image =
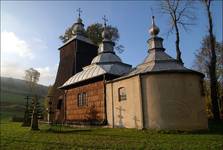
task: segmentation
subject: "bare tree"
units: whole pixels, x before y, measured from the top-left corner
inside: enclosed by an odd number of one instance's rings
[[[161,14],[162,13],[169,16],[170,25],[170,29],[168,33],[173,33],[173,31],[175,31],[176,37],[175,46],[176,44],[176,54],[177,54],[176,58],[179,62],[183,64],[180,47],[180,32],[179,27],[181,27],[186,31],[188,30],[188,26],[195,24],[193,22],[195,19],[194,9],[193,5],[193,1],[189,0],[182,1],[180,0],[162,0],[159,6],[161,10]]]
[[[211,12],[211,0],[202,0],[203,3],[205,7],[205,9],[207,13],[209,29],[209,38],[210,44],[211,56],[211,60],[208,66],[209,70],[210,82],[211,95],[212,107],[212,111],[214,120],[216,120],[216,121],[220,120],[219,106],[218,102],[218,98],[217,94],[218,92],[217,85],[216,68],[216,61],[217,63],[216,56],[216,51],[215,38],[213,32],[213,24]]]

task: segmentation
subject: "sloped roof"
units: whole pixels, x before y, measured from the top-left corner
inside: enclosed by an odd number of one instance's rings
[[[76,34],[78,35],[75,35],[67,41],[60,47],[57,49],[60,49],[72,41],[76,39],[82,41],[83,41],[90,44],[95,45],[90,39],[82,35]]]
[[[121,60],[118,56],[113,54],[114,53],[100,53],[102,54],[98,54],[92,61],[92,65],[93,63],[102,62],[121,62]]]
[[[128,73],[131,68],[127,64],[126,66],[122,64],[116,63],[118,64],[96,64],[88,66],[82,69],[84,69],[84,70],[76,74],[64,83],[62,87],[65,87],[69,85],[73,84],[90,79],[96,77],[106,74],[115,75],[120,76],[125,74]],[[130,69],[126,69],[127,66]]]
[[[108,35],[107,37],[107,35],[109,31],[107,31],[102,35],[104,36],[104,40],[103,41],[100,45],[98,51],[98,55],[92,60],[91,65],[89,65],[83,68],[83,71],[80,72],[76,74],[67,80],[60,88],[63,88],[77,83],[103,75],[108,74],[110,75],[121,76],[127,73],[131,70],[131,65],[126,64],[122,62],[120,58],[115,54],[114,49],[114,41],[113,43]],[[106,26],[104,29],[105,32],[106,28]]]
[[[172,70],[190,71],[190,69],[188,69],[185,67],[180,63],[176,60],[167,54],[163,51],[162,50],[156,51],[158,50],[152,50],[154,51],[150,51],[149,55],[146,57],[142,64],[140,64],[133,69],[128,75],[132,75],[142,73],[151,72],[155,72]]]

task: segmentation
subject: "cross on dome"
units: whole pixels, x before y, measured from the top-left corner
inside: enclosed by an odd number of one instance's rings
[[[106,28],[106,22],[109,20],[105,17],[107,16],[105,14],[102,18],[104,21],[104,25]]]
[[[72,32],[74,34],[82,34],[83,36],[84,30],[85,32],[84,25],[82,22],[82,18],[81,20],[80,16],[82,12],[81,8],[79,8],[76,10],[78,13],[78,17],[76,22],[73,27]]]
[[[80,19],[80,16],[83,11],[79,8],[76,10],[78,12],[78,16]]]
[[[101,18],[104,20],[104,29],[102,33],[102,35],[103,41],[107,41],[105,40],[110,41],[112,37],[112,35],[107,27],[107,24],[106,23],[108,20],[105,15]]]

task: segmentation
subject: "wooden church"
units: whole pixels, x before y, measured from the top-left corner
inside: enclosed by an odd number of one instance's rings
[[[60,85],[61,86],[71,77],[82,70],[83,67],[89,65],[94,57],[98,54],[97,53],[98,46],[94,44],[83,34],[84,30],[84,23],[83,25],[82,20],[79,15],[76,23],[73,26],[72,33],[73,31],[74,36],[65,43],[59,48],[60,56],[60,60],[57,73],[56,78],[54,85],[54,89],[55,89],[54,93],[52,96],[51,101],[53,110],[52,117],[51,117],[53,121],[62,122],[64,119],[64,91],[59,89]]]
[[[142,63],[133,68],[128,64],[124,63],[116,54],[114,50],[115,43],[113,41],[105,22],[102,34],[103,40],[99,47],[95,45],[83,35],[84,27],[79,16],[77,23],[73,26],[74,37],[59,48],[60,52],[60,63],[55,84],[57,91],[54,97],[53,102],[55,107],[54,120],[59,120],[66,124],[103,125],[110,127],[136,128],[141,129],[145,128],[164,129],[190,130],[201,129],[207,129],[207,117],[205,111],[205,105],[202,93],[202,88],[203,74],[186,68],[180,63],[166,53],[162,43],[163,39],[158,36],[159,32],[159,28],[155,24],[153,16],[152,26],[149,31],[151,37],[148,41],[148,55]]]

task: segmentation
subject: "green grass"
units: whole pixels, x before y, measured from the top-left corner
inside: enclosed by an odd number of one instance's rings
[[[32,149],[43,150],[47,149],[51,150],[82,149],[130,149],[169,150],[223,150],[223,135],[217,132],[203,132],[199,134],[195,133],[173,133],[169,132],[167,133],[163,132],[161,133],[153,130],[149,130],[123,129],[94,128],[76,128],[62,127],[61,129],[57,127],[51,127],[45,124],[40,124],[40,131],[30,131],[30,129],[26,127],[21,127],[21,123],[15,123],[7,121],[1,121],[1,150],[6,150],[4,149],[12,150],[16,149],[18,150],[22,149],[25,150]]]
[[[0,115],[1,120],[0,129],[1,130],[0,137],[0,150],[21,150],[43,150],[47,149],[52,150],[81,149],[125,149],[129,150],[133,149],[166,150],[223,150],[223,123],[219,124],[211,122],[209,131],[188,133],[187,132],[143,130],[129,129],[116,129],[94,128],[74,128],[62,127],[61,129],[57,127],[51,127],[45,124],[40,124],[40,131],[30,131],[30,129],[25,127],[21,127],[21,123],[9,122],[12,116],[22,117],[24,114],[24,95],[11,92],[1,91],[1,111]]]

